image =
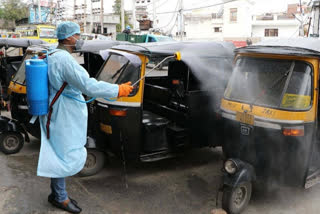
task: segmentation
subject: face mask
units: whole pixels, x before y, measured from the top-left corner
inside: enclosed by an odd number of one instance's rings
[[[84,40],[80,40],[76,38],[73,36],[72,37],[76,40],[76,44],[74,45],[68,45],[64,44],[64,46],[75,47],[75,50],[80,50],[84,43]]]
[[[75,46],[75,50],[81,50],[82,47],[85,41],[83,40],[77,40]]]

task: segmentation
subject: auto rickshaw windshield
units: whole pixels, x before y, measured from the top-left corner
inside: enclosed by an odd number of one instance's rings
[[[12,81],[16,83],[23,84],[24,86],[25,82],[25,61],[29,59],[31,59],[32,55],[33,54],[30,54],[26,53],[19,68],[17,72],[13,78]]]
[[[263,58],[239,57],[236,62],[233,74],[229,81],[227,88],[224,95],[226,99],[242,102],[254,105],[258,105],[267,107],[291,110],[304,110],[310,108],[312,97],[312,67],[306,62],[294,60],[269,59]]]
[[[111,83],[119,84],[131,81],[132,83],[138,80],[140,75],[140,66],[138,66],[131,64],[129,60],[124,56],[116,54],[111,54],[109,58],[107,60],[103,68],[96,79],[104,81]]]

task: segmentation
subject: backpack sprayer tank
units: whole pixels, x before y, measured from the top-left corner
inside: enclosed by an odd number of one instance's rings
[[[44,59],[31,59],[25,61],[26,69],[26,75],[27,97],[28,107],[30,115],[35,115],[39,116],[42,115],[46,115],[48,112],[49,106],[48,108],[49,103],[48,96],[48,66]]]

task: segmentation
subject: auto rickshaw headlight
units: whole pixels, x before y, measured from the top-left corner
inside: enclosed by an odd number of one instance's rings
[[[224,168],[227,173],[229,174],[233,174],[237,172],[238,168],[238,167],[235,161],[231,159],[228,159],[224,164]]]

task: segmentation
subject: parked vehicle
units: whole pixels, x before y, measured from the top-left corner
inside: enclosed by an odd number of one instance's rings
[[[116,35],[116,40],[121,41],[127,41],[133,43],[145,43],[162,42],[172,42],[176,41],[172,38],[167,36],[151,34],[140,35],[132,34],[120,33]]]
[[[108,36],[99,34],[95,34],[81,33],[81,39],[84,40],[112,40],[111,36]]]
[[[95,78],[99,80],[119,84],[129,81],[133,83],[141,79],[129,97],[106,100],[100,97],[93,103],[89,104],[88,146],[88,153],[87,162],[80,174],[86,176],[95,174],[102,168],[105,160],[104,155],[109,151],[125,161],[137,161],[150,162],[172,157],[186,149],[220,145],[221,141],[219,134],[221,125],[221,120],[212,106],[211,92],[220,90],[222,96],[225,84],[221,90],[217,87],[205,88],[201,82],[201,76],[209,70],[212,71],[211,76],[218,69],[224,68],[223,74],[229,77],[232,70],[233,51],[219,43],[180,43],[173,46],[169,45],[150,46],[148,47],[129,45],[116,46],[111,49],[101,53],[106,60]],[[167,72],[152,72],[147,74],[146,78],[142,78],[146,74],[146,66],[149,59],[164,58],[172,56],[179,50],[195,53],[198,57],[202,59],[191,63],[185,62],[182,54],[182,62],[172,57],[168,64]],[[204,45],[208,50],[202,49]]]
[[[34,39],[40,39],[46,42],[51,43],[57,43],[58,41],[57,37],[56,36],[56,27],[52,25],[36,24],[38,25],[25,25],[17,26],[16,28],[16,32],[19,33],[20,33],[21,38]]]
[[[11,80],[9,85],[10,103],[11,117],[16,120],[24,126],[27,132],[36,137],[40,139],[41,134],[40,131],[39,120],[37,119],[34,124],[29,123],[31,116],[28,112],[28,107],[26,97],[25,65],[25,61],[32,58],[34,56],[44,55],[51,49],[55,48],[57,46],[54,44],[42,44],[28,47],[23,57],[22,62],[18,68],[16,73]],[[94,77],[99,70],[104,61],[99,54],[99,50],[109,48],[115,45],[119,45],[121,42],[113,41],[97,41],[84,41],[77,51],[83,53],[84,63],[82,65],[88,72],[91,77]],[[34,40],[37,41],[42,41],[40,40]]]
[[[224,139],[223,148],[226,158],[224,165],[223,193],[222,202],[223,207],[228,213],[233,214],[241,213],[249,203],[252,191],[252,183],[258,181],[271,182],[280,185],[301,187],[306,189],[320,182],[320,168],[319,113],[318,99],[319,95],[319,70],[320,54],[319,39],[289,39],[269,40],[250,46],[236,49],[235,66],[221,103],[222,116],[224,120]]]
[[[31,45],[46,43],[40,40],[22,39],[0,39],[0,96],[1,108],[6,108],[8,99],[7,89],[10,82],[11,77],[16,73],[21,64],[23,57],[20,53],[24,53],[27,47]],[[14,119],[11,119],[4,116],[0,116],[0,150],[6,154],[13,154],[19,152],[22,148],[25,141],[29,142],[29,138],[25,128],[20,122]]]
[[[41,44],[46,43],[40,40],[22,39],[0,39],[0,96],[1,106],[2,108],[6,106],[4,102],[8,100],[7,93],[7,89],[9,85],[10,81],[12,77],[17,71],[22,61],[23,55],[27,47],[31,45]]]

